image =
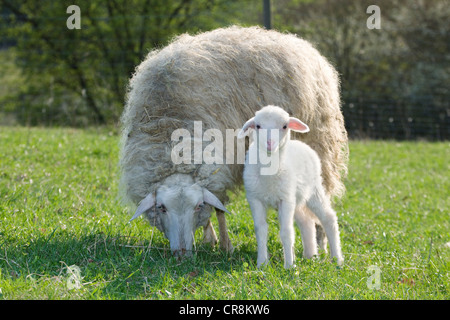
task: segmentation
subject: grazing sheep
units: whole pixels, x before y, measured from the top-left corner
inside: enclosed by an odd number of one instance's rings
[[[204,205],[200,219],[196,211],[205,189],[223,203],[227,200],[226,192],[242,184],[243,162],[206,164],[201,162],[175,164],[170,156],[177,142],[170,139],[175,129],[187,129],[193,136],[195,121],[201,121],[204,130],[216,129],[224,135],[226,129],[238,128],[263,105],[277,103],[292,115],[308,121],[313,131],[300,138],[317,151],[322,161],[325,188],[330,195],[339,196],[345,191],[341,179],[346,173],[348,146],[340,105],[338,76],[332,66],[308,42],[290,34],[284,34],[255,27],[247,28],[233,26],[191,36],[186,33],[176,38],[166,47],[151,51],[130,80],[125,109],[122,116],[122,135],[120,160],[121,172],[120,186],[123,197],[134,205],[141,204],[135,214],[145,214],[151,224],[156,226],[168,236],[172,250],[192,250],[191,240],[198,226],[204,226],[205,241],[214,243],[217,239],[208,217],[213,205]],[[220,246],[226,250],[233,250],[228,236],[223,206],[216,204],[220,235]],[[161,193],[178,195],[170,209],[164,201]],[[178,221],[168,225],[164,216]],[[230,153],[222,152],[225,157]],[[203,141],[204,148],[208,141]]]
[[[290,140],[290,130],[305,133],[309,131],[308,126],[296,118],[292,117],[284,110],[275,106],[266,106],[256,113],[254,117],[247,121],[241,130],[238,137],[242,138],[254,129],[254,140],[249,148],[246,159],[243,177],[248,201],[250,205],[254,222],[258,249],[257,263],[258,267],[268,262],[267,243],[268,226],[266,220],[266,211],[269,206],[278,208],[278,214],[280,222],[280,235],[284,250],[284,264],[285,268],[293,267],[294,257],[294,231],[293,224],[294,218],[300,229],[304,247],[304,254],[308,259],[317,253],[315,230],[315,223],[320,223],[324,228],[330,243],[331,256],[337,258],[337,263],[342,264],[343,260],[340,243],[336,212],[331,207],[329,197],[326,193],[322,184],[320,159],[314,150],[301,141]],[[303,209],[306,205],[314,215]]]

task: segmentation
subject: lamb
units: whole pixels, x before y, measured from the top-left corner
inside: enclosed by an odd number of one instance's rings
[[[339,196],[345,191],[342,181],[347,169],[348,143],[340,106],[339,80],[336,72],[323,56],[306,41],[294,35],[265,30],[258,27],[247,28],[232,26],[203,33],[193,36],[186,34],[177,37],[164,48],[153,50],[137,68],[130,81],[121,121],[122,131],[120,158],[121,177],[119,185],[124,202],[132,207],[138,206],[134,218],[143,214],[151,225],[155,226],[167,236],[173,251],[192,251],[192,239],[197,228],[204,227],[204,241],[213,244],[218,240],[209,218],[214,207],[219,225],[220,247],[227,251],[233,250],[227,229],[224,208],[227,201],[227,191],[233,191],[242,184],[243,161],[231,163],[174,163],[170,155],[178,142],[171,139],[173,132],[178,129],[187,129],[193,137],[196,121],[202,122],[203,130],[217,129],[225,136],[225,130],[238,128],[263,105],[277,103],[289,113],[308,122],[313,130],[310,134],[293,138],[302,140],[316,150],[322,161],[325,188],[330,195]],[[204,148],[209,141],[203,141]]]
[[[331,207],[329,198],[322,184],[320,159],[314,150],[301,141],[290,140],[290,130],[305,133],[309,131],[309,127],[297,118],[289,116],[287,112],[278,107],[269,105],[256,112],[255,116],[246,122],[239,133],[238,137],[242,138],[253,131],[255,136],[247,154],[243,176],[247,199],[251,209],[253,217],[258,249],[257,260],[257,266],[260,267],[268,262],[267,243],[268,226],[266,220],[266,211],[268,206],[278,208],[278,215],[280,222],[280,235],[284,252],[284,268],[291,268],[294,264],[294,234],[293,222],[294,218],[300,230],[304,248],[304,256],[310,258],[317,253],[315,230],[315,223],[320,223],[324,228],[330,243],[331,256],[336,258],[339,265],[343,264],[336,213]],[[263,161],[267,156],[270,161],[270,165],[267,159]],[[305,205],[311,212],[304,209]]]

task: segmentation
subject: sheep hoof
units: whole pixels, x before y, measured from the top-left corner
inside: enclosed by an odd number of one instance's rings
[[[220,249],[224,250],[225,252],[232,253],[234,250],[234,248],[229,238],[225,240],[220,242]]]
[[[205,234],[205,235],[203,239],[203,243],[206,244],[210,244],[212,248],[213,247],[217,244],[217,238],[212,236],[209,234]]]
[[[207,224],[204,228],[203,243],[205,244],[209,244],[213,247],[217,244],[218,240],[215,232],[210,221],[209,220]]]

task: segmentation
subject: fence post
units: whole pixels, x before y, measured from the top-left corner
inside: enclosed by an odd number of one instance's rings
[[[269,30],[272,28],[271,23],[271,5],[270,0],[263,0],[263,22],[265,29]]]

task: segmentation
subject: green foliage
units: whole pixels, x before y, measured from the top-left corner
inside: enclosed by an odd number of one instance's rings
[[[0,25],[0,44],[12,51],[0,64],[10,70],[20,70],[20,79],[16,72],[0,74],[0,82],[13,84],[6,93],[0,90],[0,115],[12,119],[21,124],[80,126],[117,123],[123,108],[127,82],[137,65],[151,49],[163,46],[175,35],[186,32],[194,33],[232,24],[253,25],[262,23],[262,0],[150,0],[76,1],[81,11],[81,29],[69,30],[66,25],[69,14],[65,12],[71,1],[0,0],[2,17]],[[450,28],[448,22],[450,7],[445,0],[420,1],[386,0],[375,1],[381,11],[381,29],[368,29],[366,23],[370,15],[365,11],[372,1],[337,0],[272,0],[273,29],[293,32],[310,41],[334,64],[341,77],[343,109],[347,129],[352,137],[408,139],[424,138],[443,141],[449,138],[449,60]]]
[[[202,244],[202,230],[196,232],[196,251],[192,257],[180,260],[171,255],[168,242],[161,233],[141,219],[128,224],[130,216],[117,199],[118,160],[118,135],[106,129],[85,130],[0,127],[0,269],[0,299],[439,299],[448,300],[450,296],[450,241],[448,160],[450,156],[448,143],[352,141],[350,145],[351,157],[346,197],[334,205],[338,213],[345,264],[339,268],[324,254],[312,260],[301,258],[302,246],[298,230],[296,241],[297,267],[289,271],[283,269],[283,256],[276,212],[268,212],[270,265],[260,270],[256,269],[256,244],[250,210],[243,191],[230,195],[231,200],[227,207],[232,213],[227,220],[235,251],[231,255]],[[379,289],[368,286],[372,272],[369,266],[376,266],[381,271]],[[213,215],[213,224],[217,231],[217,221]]]
[[[13,97],[9,96],[3,99],[15,105],[20,123],[51,125],[55,122],[65,125],[77,126],[91,124],[115,123],[121,115],[128,80],[136,67],[150,49],[164,45],[175,35],[188,31],[193,32],[204,31],[236,22],[243,13],[236,13],[242,3],[247,5],[249,1],[167,0],[156,0],[132,1],[126,0],[101,1],[83,0],[76,3],[80,7],[81,29],[69,29],[65,24],[71,13],[65,13],[72,1],[39,1],[25,0],[19,1],[1,0],[4,16],[0,30],[0,35],[14,44],[16,57],[13,61],[22,70],[27,81],[22,83],[21,93]],[[27,114],[20,113],[20,105],[25,105],[28,110]],[[45,111],[48,119],[38,116]]]
[[[375,2],[371,1],[336,0],[298,1],[282,0],[276,2],[274,12],[274,28],[285,29],[298,34],[314,43],[321,53],[331,60],[341,76],[343,108],[347,129],[352,137],[410,139],[420,137],[445,140],[449,138],[448,126],[450,119],[448,113],[449,107],[448,84],[450,80],[449,48],[450,44],[450,28],[448,22],[450,8],[445,0],[420,1],[384,0]],[[381,29],[367,29],[366,22],[370,15],[366,13],[367,6],[377,4],[381,12]]]

